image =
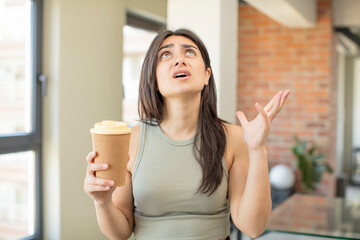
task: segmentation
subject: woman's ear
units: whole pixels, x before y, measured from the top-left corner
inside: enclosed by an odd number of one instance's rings
[[[211,75],[211,71],[210,67],[208,67],[205,72],[205,80],[204,85],[208,85],[209,80]]]

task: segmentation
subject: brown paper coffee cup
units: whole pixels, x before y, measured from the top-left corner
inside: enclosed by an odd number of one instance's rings
[[[96,177],[112,180],[115,182],[114,186],[120,186],[125,185],[126,176],[128,159],[131,129],[127,127],[126,123],[111,121],[104,121],[95,124],[95,127],[90,130],[92,137],[93,152],[95,150],[98,154],[94,161],[97,163],[106,163],[109,165],[108,169],[99,171],[96,172]]]

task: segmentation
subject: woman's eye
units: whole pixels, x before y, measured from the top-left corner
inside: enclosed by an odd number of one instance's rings
[[[169,52],[165,52],[161,54],[160,57],[162,59],[166,58],[170,56],[170,53]]]
[[[189,50],[186,50],[186,55],[191,56],[195,56],[195,51],[191,49],[187,49]]]

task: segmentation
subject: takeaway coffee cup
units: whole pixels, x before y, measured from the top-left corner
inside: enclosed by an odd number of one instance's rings
[[[108,169],[96,172],[96,177],[112,180],[115,182],[113,186],[121,186],[125,184],[127,167],[129,150],[129,146],[131,130],[126,123],[114,121],[107,120],[95,124],[94,128],[91,128],[90,130],[92,137],[92,141],[93,151],[96,151],[98,154],[94,161],[97,163],[106,163],[109,165]]]

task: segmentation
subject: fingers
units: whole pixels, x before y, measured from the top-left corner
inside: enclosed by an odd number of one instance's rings
[[[90,175],[94,176],[96,175],[96,171],[102,170],[106,170],[108,168],[108,164],[104,163],[96,163],[95,165],[94,160],[97,155],[97,152],[93,151],[87,155],[86,160],[88,164],[87,170],[87,174]]]
[[[268,123],[267,119],[269,119],[268,115],[262,106],[258,103],[256,103],[255,106],[259,112],[261,116],[262,116],[266,123],[267,125]]]
[[[268,115],[271,121],[274,119],[278,112],[280,112],[281,109],[283,105],[284,104],[287,97],[290,93],[290,91],[289,90],[285,90],[283,93],[282,91],[278,92],[275,96],[275,99],[272,107],[270,111],[268,111]]]
[[[103,179],[88,175],[85,179],[84,188],[85,191],[89,193],[95,192],[98,191],[107,191],[114,185],[114,181],[110,180]]]
[[[110,187],[109,186],[93,185],[87,185],[85,189],[86,192],[90,193],[102,191],[106,191],[110,190]]]
[[[91,164],[88,164],[87,172],[89,175],[96,176],[93,174],[97,171],[104,170],[108,169],[108,164],[104,163],[90,163]]]
[[[114,182],[115,181],[106,179],[90,176],[87,179],[87,184],[100,185],[105,185],[110,186],[114,185]]]
[[[105,187],[102,189],[106,189],[106,187],[110,187],[109,188],[114,185],[114,181],[113,180],[109,180],[96,177],[92,176],[87,176],[85,180],[85,184],[88,185],[100,186]]]
[[[270,101],[264,108],[264,109],[267,113],[273,106],[277,96],[280,92],[279,92],[276,94],[275,95]]]
[[[242,126],[246,126],[244,125],[248,124],[248,121],[245,115],[242,111],[238,111],[236,114],[236,115],[238,118]]]
[[[96,171],[106,170],[110,166],[106,163],[94,163],[94,160],[97,155],[97,152],[91,152],[87,155],[86,159],[88,164],[87,169],[86,176],[84,182],[84,191],[91,195],[95,194],[95,192],[101,192],[108,191],[113,188],[111,187],[114,185],[114,181],[105,179],[99,178],[95,176]]]
[[[283,104],[284,104],[286,99],[290,93],[290,90],[285,90],[282,95],[280,103],[280,110],[282,108]]]
[[[248,121],[244,113],[240,111],[239,110],[236,114],[242,126],[252,125],[252,123],[256,120],[255,122],[262,121],[264,122],[265,126],[270,127],[271,122],[275,117],[277,114],[281,109],[287,98],[290,93],[289,89],[284,91],[279,91],[264,108],[258,103],[255,104],[256,109],[260,112],[257,116],[253,121],[249,122]]]
[[[97,156],[97,152],[92,151],[92,152],[89,153],[86,158],[87,162],[90,163],[94,162],[94,158]]]
[[[281,97],[282,96],[282,92],[278,92],[280,93],[276,94],[276,98],[273,105],[271,109],[268,113],[267,115],[269,116],[270,120],[274,120],[272,119],[276,116],[277,112],[281,109],[279,109]]]
[[[264,108],[265,111],[268,112],[272,109],[273,106],[278,94],[282,95],[281,96],[280,107],[281,108],[285,101],[287,97],[290,93],[290,90],[285,90],[284,92],[280,91],[275,94],[275,95],[270,101]]]

